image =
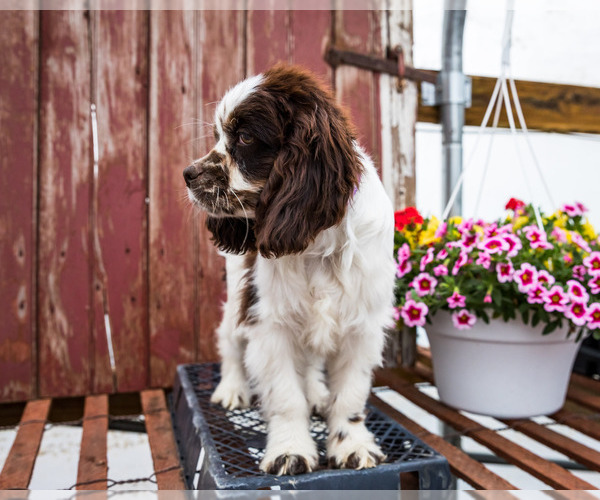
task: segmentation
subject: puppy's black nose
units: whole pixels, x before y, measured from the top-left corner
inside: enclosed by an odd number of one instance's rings
[[[201,172],[201,170],[194,165],[189,165],[191,166],[186,167],[183,172],[183,176],[187,187],[190,187],[191,182],[199,176]]]

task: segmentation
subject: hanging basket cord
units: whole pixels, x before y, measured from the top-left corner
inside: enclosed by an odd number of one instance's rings
[[[546,195],[552,206],[554,206],[554,202],[533,147],[525,121],[524,116],[511,70],[510,56],[512,39],[512,29],[514,14],[514,0],[507,0],[506,15],[502,43],[502,56],[500,76],[497,80],[481,124],[478,130],[474,146],[464,167],[456,183],[442,215],[443,221],[447,218],[463,183],[466,172],[470,169],[481,138],[487,126],[494,108],[495,112],[491,128],[492,132],[486,154],[482,178],[475,206],[475,212],[478,211],[491,157],[491,152],[494,138],[503,104],[507,114],[509,125],[513,138],[522,175],[529,194],[530,199],[533,199],[533,191],[526,172],[523,159],[518,142],[518,135],[524,137],[530,154],[539,176]],[[534,204],[534,211],[537,225],[544,232],[542,219],[538,207]],[[512,99],[521,130],[521,134],[517,133],[510,95],[512,93]]]

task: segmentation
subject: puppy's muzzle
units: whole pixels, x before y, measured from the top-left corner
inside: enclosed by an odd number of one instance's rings
[[[192,181],[199,177],[203,172],[203,168],[195,164],[193,164],[183,169],[183,175],[187,188],[191,187]]]

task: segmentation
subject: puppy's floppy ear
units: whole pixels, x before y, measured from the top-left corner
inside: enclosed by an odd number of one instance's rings
[[[254,221],[249,219],[229,217],[225,218],[209,217],[206,220],[207,229],[212,233],[212,240],[219,249],[228,253],[243,254],[247,252],[256,250],[256,240],[254,230]]]
[[[357,156],[351,127],[343,112],[335,103],[334,98],[319,85],[309,74],[293,69],[277,67],[266,74],[268,88],[270,79],[273,92],[279,97],[278,109],[285,115],[284,124],[283,144],[261,194],[256,210],[256,247],[264,257],[277,257],[303,252],[320,232],[339,223],[345,215],[349,201],[360,178],[362,166]]]

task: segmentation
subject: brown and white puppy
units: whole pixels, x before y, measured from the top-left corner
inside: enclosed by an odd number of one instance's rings
[[[217,338],[222,361],[222,379],[211,399],[229,409],[248,406],[252,392],[260,398],[262,411],[268,423],[268,440],[260,468],[271,474],[297,474],[310,471],[318,464],[317,448],[309,433],[309,417],[313,409],[327,416],[329,429],[327,452],[331,464],[336,467],[363,468],[375,466],[385,457],[364,425],[364,406],[370,390],[372,368],[380,364],[384,338],[383,328],[391,324],[394,281],[393,246],[393,209],[370,159],[357,144],[348,120],[331,95],[311,74],[299,68],[279,65],[263,74],[246,79],[228,91],[217,106],[214,129],[216,144],[211,152],[183,170],[190,200],[208,213],[207,224],[217,246],[226,254],[228,296]]]

